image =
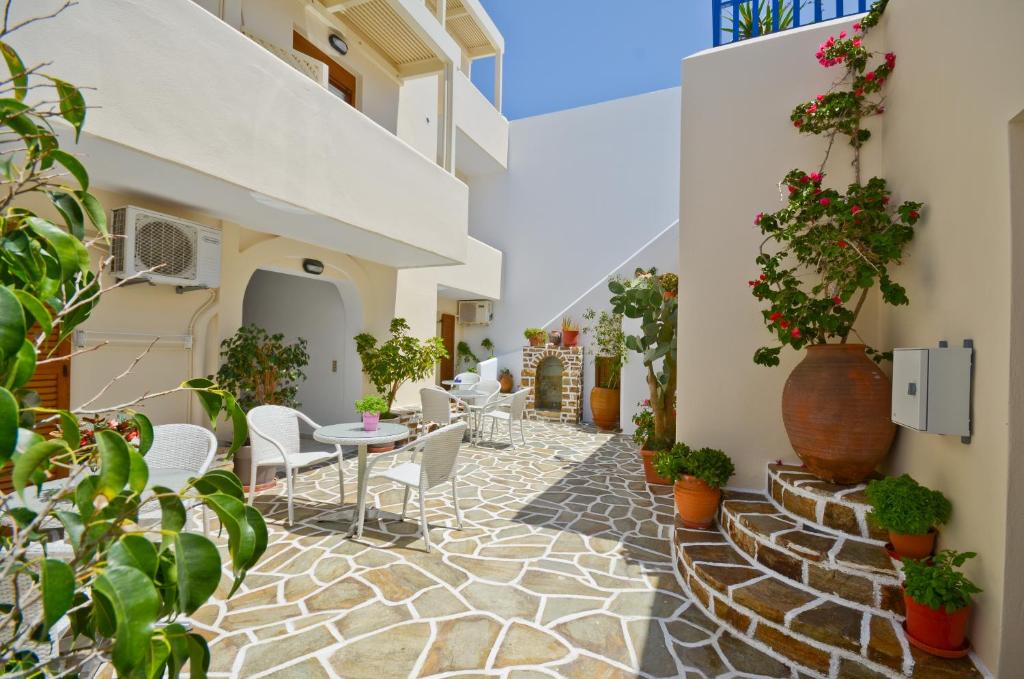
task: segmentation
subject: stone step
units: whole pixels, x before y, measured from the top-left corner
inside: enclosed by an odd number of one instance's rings
[[[773,501],[782,509],[793,516],[826,529],[884,543],[887,539],[886,532],[870,524],[866,517],[870,510],[865,493],[866,484],[839,485],[820,480],[798,465],[782,464],[768,464],[768,491]]]
[[[766,496],[753,493],[727,492],[720,513],[721,526],[733,543],[751,559],[786,578],[826,594],[831,594],[880,611],[887,611],[902,616],[904,612],[899,570],[879,543],[841,533],[827,532],[778,509]]]
[[[708,615],[755,648],[796,665],[799,671],[824,679],[871,679],[912,677],[916,679],[962,679],[982,676],[969,657],[957,660],[940,659],[923,653],[909,645],[897,616],[883,613],[834,596],[827,596],[791,581],[755,562],[732,545],[720,530],[690,530],[677,523],[674,537],[678,568],[696,604]]]

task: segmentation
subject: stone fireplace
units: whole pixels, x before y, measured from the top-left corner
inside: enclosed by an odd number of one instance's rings
[[[521,383],[522,388],[531,388],[526,407],[531,415],[539,418],[567,423],[578,423],[581,417],[583,352],[581,347],[559,347],[548,345],[541,347],[528,346],[523,348]]]

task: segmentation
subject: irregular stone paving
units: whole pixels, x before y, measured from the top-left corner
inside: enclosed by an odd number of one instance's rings
[[[287,529],[285,498],[280,487],[257,496],[257,507],[269,518],[271,535],[268,551],[231,600],[216,599],[192,616],[194,628],[209,639],[212,653],[211,676],[382,679],[412,677],[622,679],[636,677],[796,677],[793,670],[750,647],[707,618],[685,595],[674,569],[671,540],[674,529],[673,501],[666,487],[648,491],[636,451],[627,438],[568,425],[527,422],[527,445],[513,449],[488,444],[463,447],[459,494],[465,528],[455,528],[449,495],[440,491],[427,496],[434,552],[426,554],[418,535],[414,502],[407,521],[368,522],[362,541],[343,538],[344,525],[317,524],[312,519],[337,505],[337,476],[332,466],[301,474],[296,487],[296,525]],[[371,481],[370,494],[381,509],[400,512],[402,490],[384,480]],[[346,461],[347,500],[355,499],[355,460]],[[230,584],[226,575],[217,594],[222,597]]]

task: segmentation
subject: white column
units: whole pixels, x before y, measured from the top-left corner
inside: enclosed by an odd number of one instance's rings
[[[502,112],[502,86],[503,64],[503,52],[499,51],[495,56],[494,92],[494,104],[499,113]]]
[[[647,371],[642,362],[642,355],[630,351],[627,364],[623,366],[620,385],[620,425],[624,434],[632,435],[636,428],[631,419],[639,410],[637,403],[648,399],[650,392],[646,381]],[[623,330],[628,334],[638,335],[642,333],[640,319],[633,319],[625,318],[623,322]]]
[[[443,84],[445,92],[444,104],[445,114],[443,119],[445,144],[444,151],[444,162],[442,166],[446,171],[454,172],[455,139],[454,117],[455,113],[454,104],[454,78],[455,66],[452,62],[445,65],[443,80]]]

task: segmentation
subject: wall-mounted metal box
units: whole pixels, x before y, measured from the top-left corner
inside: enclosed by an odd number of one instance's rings
[[[893,351],[892,402],[892,422],[922,432],[969,437],[971,432],[971,377],[973,349],[969,347],[959,348],[938,347],[934,348],[898,348]]]

